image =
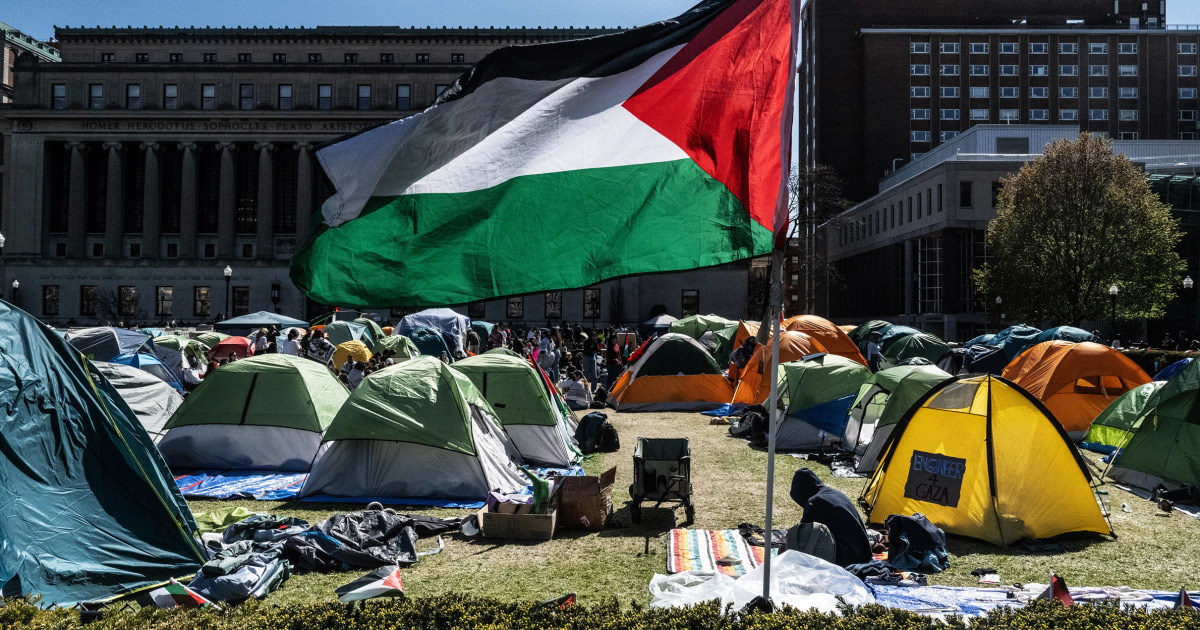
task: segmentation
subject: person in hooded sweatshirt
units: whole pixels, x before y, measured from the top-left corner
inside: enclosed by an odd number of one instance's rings
[[[866,530],[856,509],[848,497],[839,490],[825,486],[816,474],[807,468],[802,468],[796,472],[792,482],[790,497],[804,509],[801,523],[821,523],[827,526],[836,540],[836,564],[843,567],[853,564],[866,563],[872,560],[871,548]]]

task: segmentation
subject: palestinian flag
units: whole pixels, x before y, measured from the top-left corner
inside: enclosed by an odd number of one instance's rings
[[[1050,599],[1057,600],[1065,606],[1071,606],[1074,602],[1065,580],[1055,574],[1051,574],[1051,581],[1049,587],[1036,599]]]
[[[153,602],[160,608],[168,609],[173,608],[201,608],[209,606],[216,606],[212,602],[176,580],[172,579],[166,586],[150,592],[150,596]]]
[[[321,149],[316,155],[337,191],[323,205],[310,239],[292,259],[291,278],[311,298],[326,303],[362,307],[457,304],[496,297],[583,287],[620,276],[706,267],[770,253],[773,235],[785,233],[797,22],[798,0],[706,0],[677,18],[612,35],[497,50],[461,77],[425,112],[351,137]]]
[[[403,587],[399,568],[395,566],[389,566],[376,569],[360,578],[335,590],[339,601],[345,603],[380,597],[392,597],[403,596]]]
[[[1174,608],[1194,608],[1192,600],[1184,587],[1182,586],[1174,604]]]

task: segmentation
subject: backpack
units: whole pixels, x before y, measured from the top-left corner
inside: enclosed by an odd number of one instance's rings
[[[619,451],[620,447],[619,435],[614,426],[609,422],[605,421],[601,427],[599,442],[597,450],[600,452],[614,452]]]
[[[814,522],[797,525],[787,531],[787,548],[819,558],[833,564],[836,557],[836,543],[832,534],[826,525]]]
[[[924,516],[918,513],[911,516],[892,514],[884,521],[888,534],[888,561],[896,568],[907,571],[917,571],[928,574],[941,572],[949,567],[949,559],[944,532],[933,524]]]

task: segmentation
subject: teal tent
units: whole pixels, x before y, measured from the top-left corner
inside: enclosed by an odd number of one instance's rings
[[[195,573],[203,559],[194,520],[161,456],[135,415],[111,384],[75,349],[24,312],[0,300],[0,425],[0,580],[5,593],[40,594],[44,603],[68,604],[103,599]]]
[[[1074,343],[1093,342],[1100,342],[1092,333],[1082,329],[1070,326],[1060,326],[1047,329],[1042,331],[1035,336],[1033,340],[1035,345],[1046,341],[1063,340]]]
[[[1017,324],[1004,329],[995,335],[988,345],[1001,348],[1006,360],[1010,361],[1022,352],[1036,344],[1037,337],[1042,331],[1038,328],[1021,324]]]
[[[444,352],[453,363],[454,357],[441,332],[432,328],[422,328],[416,330],[409,335],[415,345],[422,355],[432,356],[438,359]]]

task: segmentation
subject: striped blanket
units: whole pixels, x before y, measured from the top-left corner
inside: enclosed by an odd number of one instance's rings
[[[667,571],[672,574],[687,571],[719,572],[734,577],[744,575],[761,564],[763,560],[764,548],[747,544],[737,530],[672,529],[669,533],[667,541]],[[733,562],[718,563],[724,557]]]

